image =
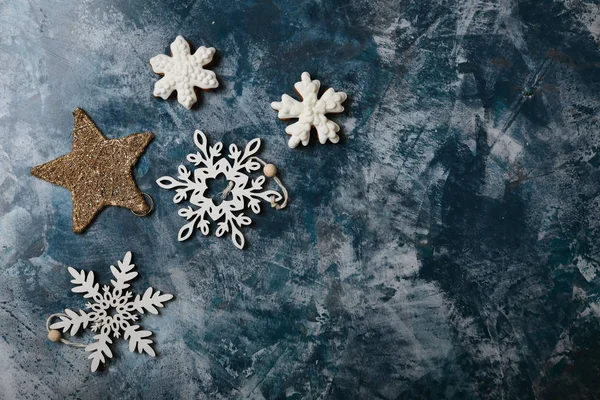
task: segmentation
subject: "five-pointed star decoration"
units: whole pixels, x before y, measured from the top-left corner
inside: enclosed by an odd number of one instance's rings
[[[36,177],[66,188],[72,192],[73,212],[73,232],[82,233],[100,210],[109,205],[127,208],[135,213],[144,215],[150,211],[143,194],[137,187],[132,174],[132,169],[154,135],[150,132],[137,133],[118,139],[107,139],[96,126],[84,110],[78,108],[73,112],[74,118],[73,143],[71,152],[47,163],[33,168],[30,172]]]

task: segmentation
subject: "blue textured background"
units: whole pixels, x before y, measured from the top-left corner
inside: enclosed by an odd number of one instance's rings
[[[363,0],[343,1],[104,1],[0,0],[0,309],[0,398],[161,398],[252,399],[597,398],[600,394],[600,154],[600,3],[596,1]],[[213,140],[242,145],[256,136],[263,138],[262,158],[278,165],[293,200],[283,212],[265,208],[246,232],[247,248],[239,252],[228,239],[199,236],[180,244],[175,237],[183,222],[171,200],[173,193],[157,188],[156,177],[173,173],[192,147],[192,132],[199,127]],[[149,285],[177,296],[158,316],[144,316],[141,325],[154,331],[158,358],[129,353],[125,342],[119,339],[115,358],[100,373],[91,373],[84,351],[48,342],[44,325],[46,317],[67,307],[78,308],[85,302],[71,291],[66,265],[95,270],[101,281],[108,283],[108,267],[130,249],[141,274],[133,288],[139,292]],[[71,233],[71,193],[29,175],[30,168],[71,151],[72,110],[83,107],[109,138],[151,129],[156,136],[136,168],[136,181],[157,203],[152,216],[138,219],[125,209],[107,208],[83,236]],[[268,103],[289,92],[304,70],[327,86],[349,93],[345,113],[332,117],[343,127],[340,145],[311,145],[294,151],[287,148],[286,123],[279,121]],[[154,100],[151,92],[156,79],[147,60],[164,51],[179,33],[195,45],[215,46],[219,53],[213,67],[222,86],[201,96],[199,106],[188,112],[175,101]]]

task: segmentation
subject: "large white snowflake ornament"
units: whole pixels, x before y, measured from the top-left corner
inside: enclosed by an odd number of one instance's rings
[[[76,293],[82,293],[84,298],[93,299],[86,305],[90,312],[81,310],[77,313],[67,308],[64,315],[59,315],[60,321],[50,325],[50,329],[61,329],[65,332],[70,331],[70,335],[75,335],[80,329],[84,329],[91,325],[91,331],[99,333],[93,337],[96,341],[84,347],[86,351],[91,353],[88,358],[92,360],[91,368],[92,372],[97,370],[100,363],[106,363],[105,357],[112,358],[112,353],[109,346],[112,342],[111,336],[118,339],[123,333],[123,338],[129,341],[129,349],[132,353],[137,349],[139,353],[145,352],[151,356],[156,356],[151,344],[153,341],[147,338],[152,335],[152,331],[142,330],[134,322],[138,320],[138,314],[142,314],[146,311],[155,314],[159,314],[157,308],[163,307],[163,303],[173,298],[172,294],[164,294],[151,288],[147,289],[141,297],[138,293],[134,298],[132,292],[124,290],[130,287],[129,281],[135,278],[139,274],[132,269],[136,266],[131,263],[132,253],[128,251],[122,261],[118,261],[118,267],[110,266],[111,271],[115,279],[111,280],[112,288],[105,285],[101,290],[99,284],[94,282],[94,273],[91,271],[86,274],[85,270],[78,271],[71,267],[67,268],[74,279],[70,281],[76,286],[71,290]]]
[[[160,97],[166,100],[175,89],[177,92],[178,102],[189,110],[197,100],[196,94],[194,88],[209,89],[215,88],[219,86],[216,76],[214,72],[203,68],[212,61],[215,50],[213,47],[208,48],[203,46],[199,47],[194,54],[190,54],[190,48],[188,43],[182,36],[178,36],[170,46],[172,56],[170,57],[164,54],[157,55],[149,60],[152,68],[155,73],[164,75],[160,80],[155,83],[153,95],[156,97]]]
[[[285,93],[280,102],[272,102],[271,105],[273,109],[278,111],[278,117],[283,120],[298,118],[296,122],[285,129],[286,133],[291,136],[288,142],[289,148],[295,148],[300,142],[306,147],[310,138],[311,125],[315,127],[321,144],[325,144],[328,140],[335,144],[339,142],[338,133],[340,126],[326,117],[326,113],[339,113],[344,111],[342,104],[347,99],[347,94],[343,92],[337,92],[331,88],[325,91],[319,100],[318,95],[320,84],[320,80],[312,80],[308,72],[302,72],[301,81],[293,85],[302,99],[301,103]]]
[[[215,235],[219,237],[231,231],[233,244],[242,250],[245,240],[240,228],[252,223],[251,218],[243,214],[243,210],[248,206],[257,215],[260,211],[260,200],[270,201],[272,205],[283,197],[275,190],[263,189],[266,179],[264,175],[251,180],[248,174],[259,169],[261,165],[258,158],[254,157],[260,147],[261,142],[259,138],[254,139],[248,143],[242,152],[234,143],[229,146],[229,153],[227,157],[222,156],[223,145],[221,141],[212,146],[208,146],[206,135],[197,129],[194,134],[194,142],[200,151],[186,155],[188,160],[196,167],[192,173],[184,165],[179,166],[177,179],[169,176],[163,176],[156,181],[163,189],[177,189],[173,200],[176,204],[186,200],[197,208],[189,206],[179,210],[178,214],[189,222],[180,229],[178,235],[178,241],[187,240],[192,234],[195,226],[205,235],[209,235],[210,219],[215,222],[217,227]],[[229,183],[222,200],[218,205],[207,193],[209,180],[217,178],[222,173]]]

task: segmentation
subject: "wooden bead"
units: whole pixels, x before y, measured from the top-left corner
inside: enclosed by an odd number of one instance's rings
[[[56,342],[60,341],[61,337],[61,332],[57,330],[51,330],[48,334],[48,339],[53,342]]]
[[[263,171],[264,175],[271,178],[275,176],[277,173],[277,167],[273,164],[268,164],[264,166]]]

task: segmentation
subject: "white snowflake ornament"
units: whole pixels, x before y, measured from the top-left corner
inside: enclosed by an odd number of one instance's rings
[[[194,87],[207,90],[215,88],[219,86],[216,76],[214,72],[203,68],[212,61],[216,48],[200,46],[194,54],[190,54],[190,48],[188,43],[182,36],[178,36],[170,46],[172,56],[170,57],[164,54],[157,55],[149,60],[152,68],[155,73],[164,75],[160,80],[155,83],[153,95],[166,100],[175,89],[177,91],[178,101],[181,104],[188,110],[196,103],[197,99]]]
[[[300,143],[305,146],[309,143],[311,127],[316,127],[320,144],[325,144],[328,140],[335,144],[339,142],[338,133],[340,126],[326,117],[326,113],[340,113],[344,111],[342,104],[347,99],[347,94],[343,92],[337,92],[330,87],[319,99],[318,94],[320,86],[320,80],[312,80],[308,72],[302,72],[301,81],[293,85],[302,99],[301,103],[285,93],[280,102],[272,102],[271,107],[278,112],[278,117],[282,120],[297,118],[296,122],[285,129],[286,133],[291,136],[288,142],[289,148],[295,148]]]
[[[244,248],[245,240],[240,228],[249,224],[253,221],[242,212],[247,206],[257,215],[260,211],[260,200],[270,201],[272,206],[279,209],[285,207],[285,203],[280,206],[274,203],[283,197],[276,190],[267,190],[263,187],[266,180],[264,175],[251,180],[248,174],[261,168],[261,160],[253,155],[259,151],[261,142],[259,138],[254,139],[248,143],[242,152],[235,144],[230,144],[228,157],[222,156],[223,145],[221,141],[212,146],[208,146],[205,134],[197,129],[194,134],[194,142],[200,151],[186,155],[188,160],[196,167],[192,172],[182,165],[179,166],[177,179],[169,176],[163,176],[157,180],[158,185],[165,189],[175,189],[174,203],[179,203],[186,200],[197,208],[189,207],[179,209],[178,214],[189,222],[179,230],[178,241],[184,241],[191,236],[196,227],[205,235],[209,235],[211,220],[217,223],[216,236],[220,237],[231,231],[233,244],[240,249]],[[223,200],[219,204],[215,203],[212,197],[207,196],[208,181],[216,178],[222,173],[229,183],[222,195]]]
[[[117,262],[118,267],[110,266],[111,271],[115,279],[111,280],[112,289],[105,285],[100,291],[100,285],[94,282],[94,273],[91,271],[86,274],[85,270],[78,271],[71,267],[67,268],[74,279],[70,281],[76,286],[71,290],[76,293],[82,293],[84,298],[93,299],[85,306],[92,311],[81,310],[77,313],[69,309],[65,309],[65,314],[59,314],[60,321],[50,325],[50,329],[57,330],[61,329],[65,332],[70,331],[70,335],[74,335],[81,329],[85,329],[90,325],[93,332],[98,333],[93,337],[96,341],[84,347],[86,351],[91,353],[88,358],[92,360],[91,368],[92,372],[96,371],[100,363],[113,356],[109,346],[112,342],[111,336],[118,339],[123,333],[123,338],[129,341],[129,349],[132,353],[137,349],[139,353],[145,352],[151,356],[156,356],[151,344],[153,341],[147,338],[152,335],[152,331],[142,330],[134,322],[138,320],[138,314],[142,314],[146,311],[153,314],[158,314],[158,308],[163,307],[163,303],[172,299],[174,295],[164,294],[151,288],[147,289],[141,297],[138,293],[134,298],[132,292],[124,290],[130,287],[129,281],[135,278],[139,274],[132,269],[136,266],[131,263],[132,254],[128,251],[122,261]]]

